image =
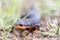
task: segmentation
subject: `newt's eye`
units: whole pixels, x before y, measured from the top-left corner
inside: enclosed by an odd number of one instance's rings
[[[23,26],[21,23],[20,26]]]

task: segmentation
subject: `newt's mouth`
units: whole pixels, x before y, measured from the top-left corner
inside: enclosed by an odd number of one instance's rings
[[[31,28],[31,26],[28,26],[18,25],[13,26],[17,29],[22,29]]]

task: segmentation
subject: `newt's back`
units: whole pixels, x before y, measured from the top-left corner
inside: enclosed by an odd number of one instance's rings
[[[35,31],[39,30],[40,24],[40,14],[37,10],[34,5],[32,5],[31,1],[33,0],[26,0],[28,1],[24,3],[26,3],[29,4],[24,6],[25,9],[26,7],[25,12],[24,11],[18,20],[17,20],[14,26],[16,29],[20,29],[24,30],[25,29],[29,29],[31,31],[32,30],[33,31],[37,30]]]
[[[26,12],[22,14],[20,18],[16,23],[17,25],[21,24],[24,25],[28,25],[32,26],[35,25],[40,24],[40,12],[39,14],[35,7],[31,7],[31,9],[26,11]],[[26,15],[27,17],[24,19],[23,19]]]

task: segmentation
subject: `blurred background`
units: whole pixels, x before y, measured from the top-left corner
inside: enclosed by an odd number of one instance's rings
[[[39,11],[41,18],[41,21],[40,22],[42,27],[40,29],[42,30],[42,29],[45,30],[45,28],[48,28],[49,31],[48,31],[49,33],[47,33],[48,34],[51,33],[50,35],[56,35],[57,34],[60,35],[60,31],[59,30],[60,30],[60,0],[32,0],[33,3],[34,3],[35,6],[38,10]],[[26,0],[0,0],[0,29],[2,29],[3,28],[5,32],[5,29],[7,29],[10,30],[11,27],[12,27],[12,25],[16,22],[17,19],[19,19],[19,18],[24,8],[23,8],[23,6],[26,7],[28,6],[28,3],[29,1]],[[25,4],[24,4],[25,1]],[[45,31],[45,32],[47,32]],[[31,0],[30,0],[31,1]],[[44,34],[44,33],[43,34]],[[52,34],[53,33],[53,34]]]

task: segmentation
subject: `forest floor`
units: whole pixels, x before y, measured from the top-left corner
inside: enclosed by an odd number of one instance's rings
[[[54,34],[50,35],[46,34],[44,35],[41,33],[36,33],[32,32],[34,33],[29,33],[26,31],[23,32],[21,36],[21,31],[19,30],[14,29],[12,33],[11,33],[7,31],[8,32],[2,31],[0,31],[0,40],[60,40],[60,36],[58,35],[52,35]],[[45,28],[47,28],[46,24],[46,20],[45,22],[43,18],[40,22],[41,22],[41,26],[39,31],[42,30],[46,32],[46,31],[50,31],[49,30]],[[22,35],[23,35],[23,36],[22,37]]]
[[[7,32],[7,36],[6,34],[0,34],[0,40],[60,40],[60,36],[55,35],[53,36],[45,35],[38,33],[30,33],[26,35],[25,36],[26,32],[22,34],[24,36],[21,36],[19,31],[17,30],[13,30],[15,31],[11,33]],[[6,35],[4,37],[1,35]],[[1,33],[3,33],[2,31]]]

